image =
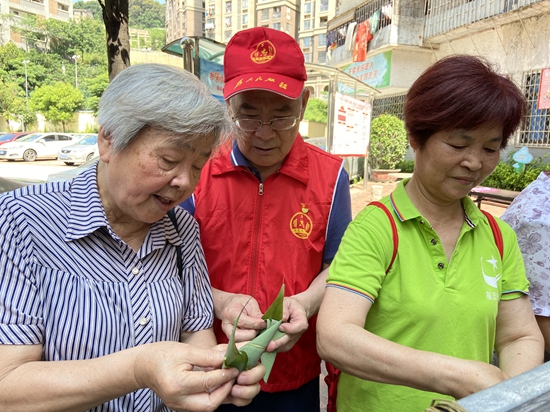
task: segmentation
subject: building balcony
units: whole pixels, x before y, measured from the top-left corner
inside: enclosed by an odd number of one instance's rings
[[[431,43],[442,43],[478,32],[495,28],[502,25],[550,12],[550,0],[435,0],[431,0],[427,4],[424,32],[424,39]]]

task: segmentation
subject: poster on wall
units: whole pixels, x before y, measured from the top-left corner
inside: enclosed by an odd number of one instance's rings
[[[392,52],[388,51],[368,58],[363,62],[356,62],[342,68],[342,70],[372,87],[379,88],[389,87],[390,83]]]
[[[341,156],[366,156],[368,146],[369,142],[370,130],[371,108],[370,104],[340,93],[335,93],[335,101],[332,153]]]
[[[540,109],[550,109],[550,68],[542,69],[539,88],[538,104],[537,107],[540,111]]]
[[[206,85],[211,94],[219,100],[223,102],[223,88],[224,82],[223,69],[223,65],[201,58],[200,61],[200,79],[202,83]]]

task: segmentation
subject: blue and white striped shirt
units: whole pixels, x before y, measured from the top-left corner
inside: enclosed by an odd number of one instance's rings
[[[179,341],[181,332],[199,331],[211,327],[213,320],[212,294],[196,221],[186,212],[177,207],[178,232],[167,215],[152,225],[139,251],[135,252],[113,232],[107,220],[97,188],[95,165],[71,181],[24,187],[0,196],[0,344],[39,344],[43,346],[43,361],[88,359],[106,355],[142,344],[160,341]],[[146,389],[132,393],[97,407],[92,411],[161,411],[168,410],[151,390]],[[177,245],[182,247],[183,281],[179,277],[177,263]]]

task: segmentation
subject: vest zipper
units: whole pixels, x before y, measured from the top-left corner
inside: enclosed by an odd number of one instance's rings
[[[253,238],[250,271],[250,287],[249,294],[254,297],[258,289],[258,285],[256,285],[258,277],[257,275],[259,254],[260,232],[262,224],[261,223],[263,220],[263,198],[264,186],[262,181],[259,184],[258,194],[259,198],[257,200],[256,207],[256,211],[254,219]]]

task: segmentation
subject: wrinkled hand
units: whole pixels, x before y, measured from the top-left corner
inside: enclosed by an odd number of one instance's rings
[[[260,365],[239,375],[238,369],[233,368],[220,370],[225,353],[215,349],[206,350],[182,343],[172,342],[159,342],[151,345],[146,345],[135,361],[134,368],[136,383],[142,388],[150,388],[161,398],[168,408],[177,411],[213,411],[222,403],[232,402],[239,406],[248,404],[260,390],[259,382],[265,373],[264,367]]]
[[[259,308],[258,302],[253,298],[247,295],[237,294],[231,294],[228,298],[224,300],[224,304],[221,310],[221,315],[222,329],[228,338],[231,336],[235,320],[241,313],[235,334],[235,342],[251,341],[257,335],[259,330],[266,328],[266,322],[261,317],[263,315]]]
[[[284,297],[283,316],[283,322],[279,328],[279,330],[286,333],[286,335],[274,341],[270,342],[267,348],[268,352],[278,351],[279,352],[285,352],[290,350],[309,327],[308,317],[305,309],[299,300],[293,297]]]

